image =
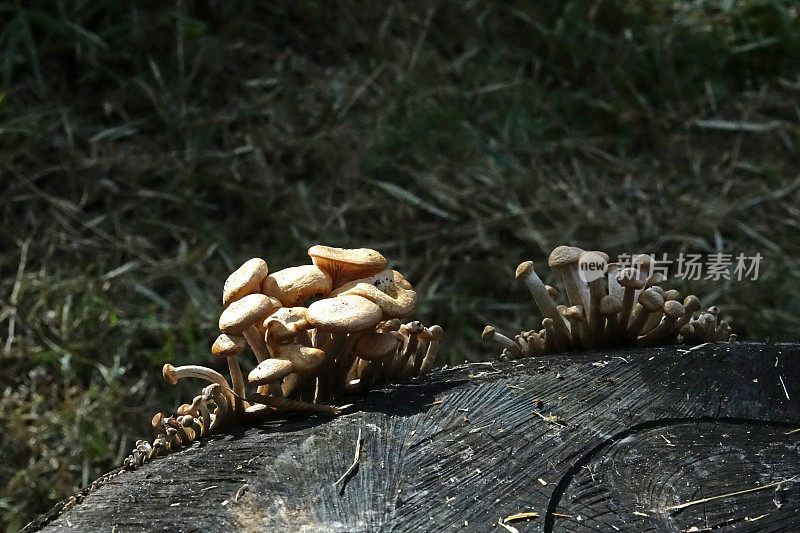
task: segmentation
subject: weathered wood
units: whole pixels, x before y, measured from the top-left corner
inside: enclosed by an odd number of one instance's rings
[[[348,414],[332,419],[298,419],[233,430],[117,477],[45,527],[44,531],[259,531],[392,531],[457,529],[483,531],[498,527],[498,519],[527,510],[540,517],[508,523],[520,531],[677,531],[725,527],[725,531],[800,531],[800,432],[791,432],[800,426],[800,345],[745,344],[710,346],[682,354],[680,346],[633,351],[569,354],[505,363],[474,364],[444,371],[366,396]],[[359,427],[365,436],[358,470],[343,487],[332,485],[351,465]],[[670,510],[672,506],[794,479],[777,485]]]

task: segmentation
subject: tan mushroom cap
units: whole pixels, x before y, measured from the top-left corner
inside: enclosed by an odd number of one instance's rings
[[[315,245],[308,250],[308,254],[312,259],[313,264],[326,271],[334,281],[335,287],[353,280],[371,276],[385,269],[387,261],[380,253],[375,250],[365,248],[353,249],[338,248],[321,245]]]
[[[342,295],[333,298],[329,298],[317,301],[310,305],[308,309],[308,320],[311,325],[324,331],[339,333],[345,333],[362,331],[375,326],[382,319],[382,313],[380,307],[371,301],[358,295]]]
[[[551,253],[548,260],[548,265],[552,268],[556,268],[573,264],[578,263],[581,256],[584,252],[582,249],[576,247],[562,245],[555,248]]]
[[[654,311],[660,308],[664,305],[664,300],[663,296],[653,289],[647,289],[642,291],[637,299],[639,304],[641,304],[643,308],[649,311]]]
[[[616,296],[612,295],[606,295],[600,300],[600,304],[599,308],[602,315],[607,316],[615,314],[620,312],[622,308],[622,302],[620,298]]]
[[[679,318],[683,316],[685,312],[685,308],[681,303],[676,300],[667,300],[664,305],[664,312],[665,316],[675,319]]]
[[[621,270],[617,277],[617,281],[621,286],[626,288],[641,289],[645,286],[645,280],[640,276],[638,271],[632,268],[626,268]]]
[[[252,258],[241,265],[238,269],[228,276],[224,284],[223,295],[223,305],[227,307],[231,303],[241,298],[254,292],[262,281],[266,276],[268,271],[267,263],[262,258]]]
[[[292,371],[301,374],[305,374],[312,373],[319,369],[325,362],[326,353],[322,350],[294,343],[277,345],[274,349],[274,354],[276,359],[290,361],[292,364]]]
[[[282,306],[280,302],[276,299],[260,294],[251,294],[235,301],[222,312],[219,319],[219,328],[223,333],[232,334],[237,334],[242,332],[250,326],[254,324],[259,323],[270,314]]]
[[[370,361],[375,360],[379,360],[390,355],[396,351],[399,343],[393,334],[389,332],[371,332],[358,338],[354,345],[353,351],[362,359]]]
[[[352,294],[366,298],[378,305],[382,309],[384,319],[395,318],[404,318],[413,314],[416,309],[417,301],[416,292],[412,290],[411,286],[399,272],[392,270],[386,270],[369,277],[352,281],[330,292],[332,297]]]
[[[302,265],[279,270],[264,278],[261,287],[263,293],[277,299],[286,307],[294,306],[311,296],[317,294],[327,295],[331,289],[331,277],[316,265]]]
[[[258,385],[263,385],[275,382],[280,380],[287,376],[292,372],[293,368],[292,362],[287,360],[270,358],[259,363],[248,375],[248,380],[251,384]]]
[[[235,356],[238,356],[245,348],[247,344],[245,337],[243,335],[222,333],[217,338],[211,348],[212,354],[217,357],[224,358]]]
[[[284,307],[279,309],[267,317],[263,323],[263,328],[266,332],[265,339],[268,342],[283,342],[289,339],[299,332],[308,328],[307,308],[303,307]]]

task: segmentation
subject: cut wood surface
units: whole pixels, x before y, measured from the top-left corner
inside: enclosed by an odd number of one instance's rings
[[[298,418],[251,427],[235,428],[112,479],[62,516],[44,515],[34,526],[49,531],[434,531],[453,529],[472,531],[800,531],[800,430],[800,356],[800,344],[708,345],[692,351],[680,346],[641,350],[585,352],[508,362],[478,363],[450,369],[368,394],[338,418]],[[359,429],[363,438],[357,465],[339,484],[333,485],[352,466]]]

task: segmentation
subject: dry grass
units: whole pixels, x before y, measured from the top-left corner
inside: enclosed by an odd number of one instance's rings
[[[180,1],[173,3],[0,1],[0,57],[5,89],[0,100],[0,328],[9,339],[0,349],[0,522],[11,531],[122,459],[155,411],[170,409],[191,394],[181,387],[169,388],[158,377],[162,362],[209,362],[223,279],[243,260],[260,254],[274,269],[304,261],[299,251],[315,243],[377,247],[415,284],[421,295],[420,319],[443,325],[447,334],[442,356],[452,362],[490,357],[494,349],[479,345],[480,331],[487,321],[514,332],[533,322],[534,308],[511,274],[520,260],[542,261],[550,249],[562,242],[619,252],[760,252],[766,259],[758,282],[691,283],[691,291],[723,308],[743,338],[796,340],[800,335],[798,123],[800,15],[793,1],[407,2],[291,2],[261,3]],[[727,131],[696,125],[699,118],[760,125]]]

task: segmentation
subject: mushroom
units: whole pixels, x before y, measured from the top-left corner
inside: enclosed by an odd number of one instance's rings
[[[417,300],[416,293],[402,275],[396,271],[390,270],[386,270],[369,277],[352,281],[332,291],[330,297],[352,294],[366,298],[378,305],[382,310],[384,319],[397,318],[405,318],[411,315],[416,309]]]
[[[552,353],[558,349],[558,345],[556,341],[556,336],[554,324],[554,319],[547,317],[542,320],[542,324],[544,327],[545,353]],[[559,320],[563,322],[563,320],[559,315]]]
[[[346,376],[355,358],[348,350],[356,338],[355,334],[375,327],[382,318],[381,308],[371,301],[358,295],[349,294],[318,300],[310,305],[307,312],[309,324],[318,329],[331,333],[331,338],[324,348],[329,365],[317,379],[317,396],[314,401],[327,400],[334,383],[339,383],[338,377]]]
[[[262,291],[265,295],[273,297],[280,301],[284,307],[293,307],[304,301],[311,296],[318,294],[327,295],[331,289],[331,277],[316,265],[303,265],[282,269],[265,277],[261,285]]]
[[[618,263],[608,263],[605,268],[608,287],[608,294],[617,297],[622,301],[624,290],[617,280],[621,268]]]
[[[609,260],[609,256],[603,252],[599,251],[585,252],[581,257],[580,264],[590,264],[596,267],[603,267],[593,269],[591,273],[599,273],[587,282],[589,294],[590,307],[586,308],[588,323],[588,335],[584,337],[587,347],[592,347],[601,340],[603,331],[603,318],[599,311],[600,300],[606,295],[605,281],[604,276],[600,275],[604,270]]]
[[[162,374],[164,378],[169,384],[174,385],[181,379],[190,377],[202,379],[219,385],[224,392],[230,393],[230,387],[225,377],[214,370],[207,367],[196,365],[187,365],[175,367],[171,364],[167,363],[162,366]]]
[[[516,342],[499,332],[497,332],[495,327],[487,325],[482,332],[482,339],[487,341],[494,340],[507,349],[516,357],[521,357],[521,348]]]
[[[242,334],[250,345],[259,363],[270,357],[261,334],[256,326],[257,323],[261,323],[266,317],[281,307],[279,300],[261,294],[250,294],[234,302],[223,311],[219,319],[219,329],[225,334]]]
[[[309,306],[307,312],[308,321],[311,326],[333,333],[346,333],[363,331],[376,326],[382,317],[381,309],[373,302],[361,296],[348,294],[316,301]]]
[[[556,288],[551,285],[545,285],[545,289],[546,289],[548,295],[555,301],[557,301],[560,295],[560,293],[557,288]]]
[[[645,282],[634,268],[626,268],[621,271],[616,279],[623,288],[622,308],[619,315],[618,322],[618,335],[623,337],[628,328],[636,291],[643,288]]]
[[[675,300],[667,300],[663,306],[663,311],[664,317],[658,325],[650,331],[637,339],[636,343],[640,346],[653,346],[665,341],[674,335],[674,326],[677,320],[684,315],[685,310],[683,305],[679,302]]]
[[[387,378],[393,378],[397,377],[402,373],[406,366],[410,357],[415,353],[419,342],[418,335],[426,328],[418,321],[414,321],[401,325],[397,333],[403,340],[403,346],[399,349],[397,354],[387,369],[385,365],[384,370],[388,370],[388,374]]]
[[[588,288],[580,273],[579,261],[584,251],[576,247],[562,245],[555,248],[549,256],[548,265],[562,276],[568,301],[573,306],[580,305],[585,309],[589,309],[591,305],[589,295]]]
[[[524,283],[529,290],[543,317],[552,319],[555,332],[551,340],[564,350],[570,348],[570,332],[564,320],[558,311],[554,302],[551,298],[541,280],[533,268],[533,261],[527,261],[522,263],[517,267],[515,277]]]
[[[584,348],[588,346],[589,342],[587,338],[589,336],[586,318],[584,314],[582,306],[578,305],[574,305],[565,308],[562,313],[565,318],[570,322],[572,338],[572,345],[578,348]]]
[[[638,298],[638,302],[641,306],[633,316],[625,334],[630,340],[635,340],[638,336],[648,319],[651,313],[655,313],[664,306],[664,299],[658,292],[651,289],[645,289],[640,294]]]
[[[604,343],[609,344],[614,342],[618,331],[618,314],[622,308],[622,301],[618,296],[609,294],[603,297],[600,302],[599,311],[601,316],[604,317],[606,322],[604,338]]]
[[[359,376],[359,388],[364,391],[373,384],[380,371],[385,361],[391,361],[390,356],[396,353],[398,346],[398,341],[392,333],[388,332],[379,332],[375,331],[360,336],[354,343],[353,350],[358,357],[366,362]]]
[[[255,292],[267,274],[268,270],[267,264],[262,258],[252,258],[243,264],[226,279],[223,290],[223,305],[226,307],[235,301]]]
[[[247,344],[244,336],[235,334],[228,335],[222,332],[217,338],[211,348],[212,354],[217,357],[226,359],[231,377],[234,392],[236,396],[234,399],[234,407],[237,413],[241,413],[246,407],[243,403],[243,399],[245,396],[244,379],[238,361],[238,357],[242,352]]]
[[[280,359],[266,359],[258,364],[248,375],[248,381],[252,384],[260,386],[265,385],[274,385],[291,373],[293,369],[293,365],[291,361]],[[273,392],[271,387],[270,392]]]
[[[321,245],[315,245],[308,250],[308,254],[312,259],[313,264],[319,267],[330,275],[334,289],[352,280],[371,276],[385,269],[387,261],[380,253],[374,250],[365,248],[355,249],[348,249],[338,248]]]
[[[689,295],[684,299],[683,304],[685,311],[684,316],[679,319],[674,326],[674,330],[676,333],[680,332],[681,328],[685,325],[689,323],[694,313],[702,308],[702,305],[699,299],[694,295]]]
[[[434,325],[427,329],[431,335],[431,339],[428,345],[422,365],[419,369],[419,375],[425,374],[431,370],[435,362],[439,344],[444,334],[443,328],[438,325]]]
[[[268,347],[273,343],[284,343],[293,342],[298,334],[306,330],[309,326],[307,308],[303,307],[282,307],[267,317],[263,323],[263,328],[265,332],[265,341]]]
[[[312,374],[322,367],[326,358],[325,352],[319,349],[314,348],[295,343],[278,344],[273,347],[273,357],[276,359],[290,361],[292,365],[293,372],[300,374]]]

